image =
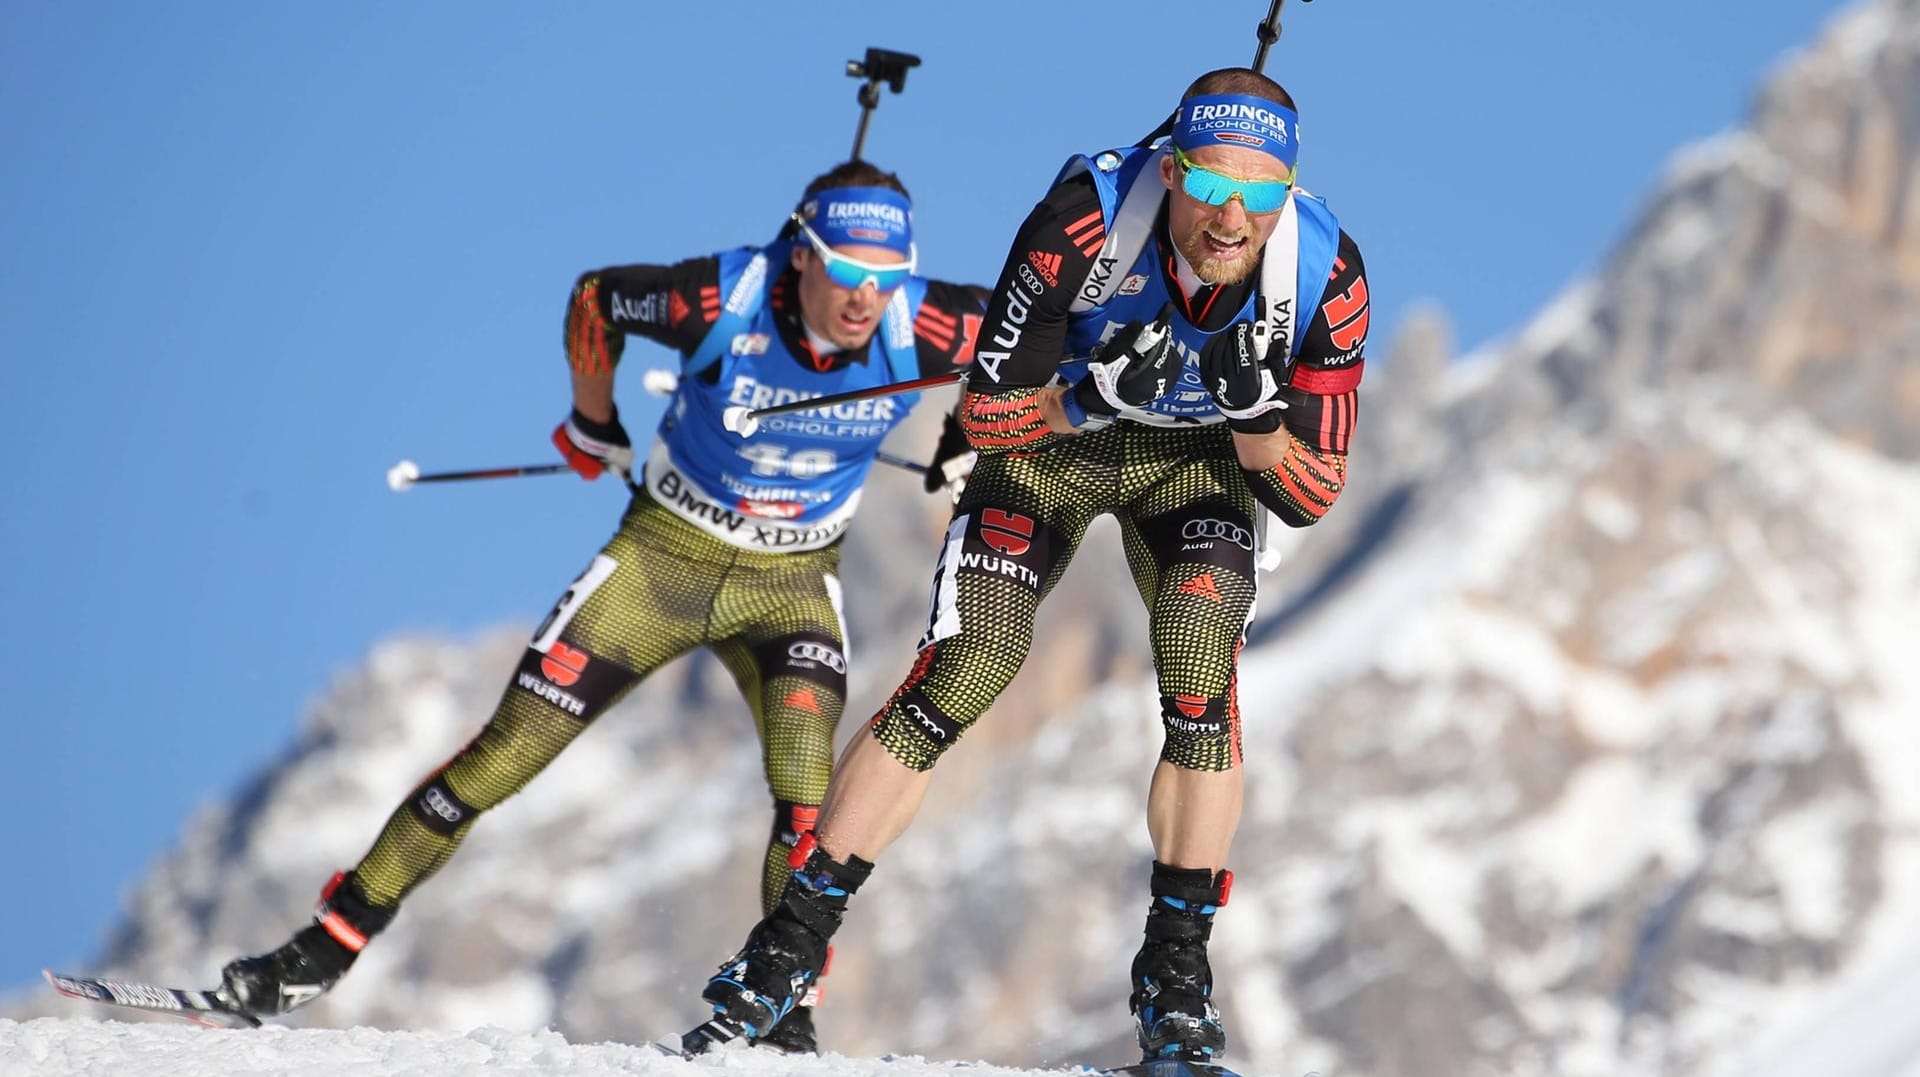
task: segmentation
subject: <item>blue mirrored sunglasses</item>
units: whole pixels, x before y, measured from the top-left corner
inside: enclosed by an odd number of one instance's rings
[[[830,280],[841,288],[856,289],[871,283],[881,293],[891,292],[905,284],[914,272],[915,258],[910,256],[907,262],[900,263],[878,264],[866,262],[836,252],[796,214],[793,219],[818,255]]]
[[[1293,185],[1291,180],[1256,181],[1235,178],[1198,166],[1187,157],[1177,145],[1171,148],[1175,160],[1183,174],[1182,189],[1187,195],[1208,205],[1221,206],[1237,195],[1247,212],[1257,214],[1273,212],[1282,208]]]

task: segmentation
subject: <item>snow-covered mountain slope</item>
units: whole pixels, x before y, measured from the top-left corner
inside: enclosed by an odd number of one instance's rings
[[[1250,798],[1233,856],[1238,882],[1213,948],[1235,1063],[1251,1074],[1733,1074],[1833,1051],[1834,1028],[1865,1055],[1859,1073],[1899,1073],[1914,1048],[1892,990],[1920,943],[1920,663],[1920,109],[1920,0],[1870,0],[1773,74],[1748,127],[1684,152],[1607,262],[1501,345],[1453,362],[1437,317],[1376,350],[1348,495],[1267,584],[1242,676]],[[1151,685],[1141,680],[1143,630],[1109,536],[1095,541],[1047,607],[1036,655],[991,717],[943,762],[928,809],[855,901],[819,1021],[831,1049],[1051,1066],[1126,1059],[1125,974],[1145,909],[1144,789],[1160,740]],[[753,876],[768,817],[747,722],[718,668],[695,662],[648,683],[522,796],[490,815],[335,993],[292,1024],[559,1030],[574,1041],[648,1041],[691,1023],[701,982],[753,919]],[[224,960],[283,940],[330,871],[357,858],[394,802],[487,714],[524,638],[512,632],[474,643],[409,640],[387,644],[315,708],[283,763],[197,820],[137,894],[98,969],[206,984]],[[939,507],[890,474],[858,525],[848,573],[859,677],[849,730],[900,676],[921,615]]]

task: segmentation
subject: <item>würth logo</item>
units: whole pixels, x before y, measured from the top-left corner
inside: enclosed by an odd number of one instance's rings
[[[981,539],[990,547],[1006,556],[1018,556],[1025,553],[1031,548],[1035,525],[1033,518],[1008,511],[988,508],[981,513]]]
[[[1177,695],[1172,698],[1175,707],[1188,717],[1195,719],[1201,718],[1207,712],[1208,700],[1203,697]]]
[[[1030,263],[1049,287],[1057,286],[1059,272],[1062,262],[1062,254],[1037,251],[1030,251],[1029,256]]]
[[[588,664],[589,656],[584,652],[555,640],[549,647],[540,663],[542,673],[551,682],[561,687],[569,687],[578,682]]]

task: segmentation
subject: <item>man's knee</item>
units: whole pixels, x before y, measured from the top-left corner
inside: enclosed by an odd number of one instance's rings
[[[1209,772],[1224,772],[1241,764],[1241,744],[1239,714],[1233,692],[1221,696],[1165,695],[1161,697],[1162,720],[1165,733],[1161,755],[1162,760],[1184,769]]]

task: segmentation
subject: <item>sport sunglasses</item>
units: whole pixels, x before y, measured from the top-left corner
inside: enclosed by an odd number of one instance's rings
[[[1238,179],[1199,166],[1190,160],[1178,146],[1172,146],[1173,157],[1183,174],[1182,190],[1189,196],[1211,206],[1221,206],[1237,195],[1248,213],[1257,214],[1273,212],[1282,208],[1293,185],[1291,180],[1269,180],[1265,181]]]
[[[792,218],[817,253],[830,280],[842,288],[857,289],[871,282],[879,293],[891,292],[905,284],[914,273],[916,258],[911,255],[905,263],[874,264],[837,253],[809,227],[799,215],[795,214]]]

